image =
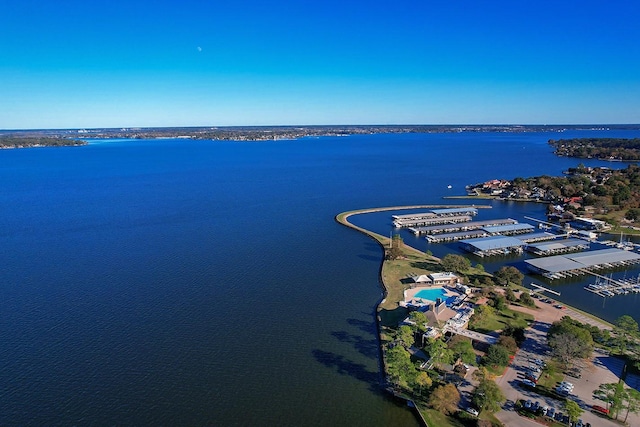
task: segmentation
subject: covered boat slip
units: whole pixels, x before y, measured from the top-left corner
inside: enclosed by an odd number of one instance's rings
[[[518,236],[516,237],[526,243],[530,243],[537,242],[553,240],[562,237],[562,236],[547,232],[541,232],[537,233],[532,233]]]
[[[634,252],[613,248],[609,248],[576,254],[566,255],[559,255],[542,258],[526,260],[525,261],[530,270],[551,279],[566,278],[564,277],[583,274],[591,270],[596,270],[608,268],[612,268],[639,263],[640,261],[640,255]]]
[[[472,217],[468,215],[460,215],[456,216],[449,216],[445,217],[439,216],[424,217],[417,219],[395,219],[393,223],[396,228],[408,227],[421,226],[431,226],[441,224],[446,224],[467,222],[471,221]]]
[[[527,245],[526,250],[536,255],[545,256],[554,255],[574,251],[587,250],[590,246],[590,242],[580,239],[562,239],[550,242],[538,243],[534,243]]]
[[[449,233],[483,229],[492,226],[502,226],[519,224],[516,220],[508,218],[506,219],[487,220],[479,221],[474,221],[458,223],[454,224],[450,223],[439,225],[435,225],[423,227],[418,227],[410,228],[410,231],[417,235],[430,234]]]
[[[433,209],[426,212],[397,215],[392,215],[393,223],[395,227],[399,228],[403,227],[426,226],[439,224],[463,222],[471,221],[472,217],[478,214],[478,210],[475,208],[445,208],[443,209]]]
[[[513,253],[521,253],[525,244],[523,241],[514,237],[496,235],[482,238],[461,240],[460,243],[463,249],[476,255],[481,257],[497,255],[503,255]]]
[[[437,243],[455,241],[459,240],[481,238],[490,236],[491,234],[487,232],[487,228],[481,228],[483,229],[457,232],[452,233],[432,234],[427,235],[426,238],[430,243]],[[516,236],[516,238],[525,243],[553,240],[558,238],[558,235],[546,232],[542,232],[540,233],[530,233]]]
[[[483,230],[492,235],[496,235],[498,234],[503,235],[507,235],[524,234],[533,232],[536,228],[530,224],[522,223],[515,223],[517,224],[497,225],[484,227]]]
[[[393,220],[399,219],[403,220],[410,219],[420,219],[424,217],[442,216],[440,217],[449,216],[468,215],[473,216],[477,215],[478,211],[476,208],[447,208],[443,209],[433,209],[426,212],[420,213],[414,213],[398,215],[392,215]]]

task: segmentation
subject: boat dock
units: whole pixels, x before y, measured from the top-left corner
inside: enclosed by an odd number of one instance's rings
[[[492,226],[496,226],[513,225],[518,223],[516,220],[508,218],[506,219],[502,219],[478,221],[472,221],[452,224],[451,221],[445,224],[422,227],[414,227],[408,229],[412,232],[416,235],[429,234],[452,233],[466,231],[477,230]]]
[[[584,289],[597,295],[603,297],[611,297],[616,295],[620,295],[632,293],[640,293],[640,275],[634,279],[625,279],[617,280],[610,277],[603,276],[592,272],[587,272],[590,274],[596,276],[596,282],[585,286]]]

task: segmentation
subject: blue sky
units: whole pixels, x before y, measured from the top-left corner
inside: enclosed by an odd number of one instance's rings
[[[0,129],[165,126],[351,124],[529,124],[640,123],[640,2],[635,1],[501,1],[454,0],[338,1],[205,1],[119,0],[75,1],[12,0],[0,2]]]

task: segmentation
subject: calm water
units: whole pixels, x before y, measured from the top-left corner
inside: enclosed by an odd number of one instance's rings
[[[170,140],[148,141],[105,141],[83,147],[6,150],[0,151],[0,234],[3,266],[0,270],[0,425],[333,425],[368,426],[417,425],[412,413],[388,400],[379,389],[379,364],[373,312],[381,293],[377,278],[382,251],[368,238],[334,223],[335,213],[358,208],[444,202],[440,196],[463,192],[464,185],[488,179],[559,173],[578,161],[554,157],[546,142],[550,138],[582,136],[639,136],[640,132],[584,132],[568,133],[384,135],[246,143]],[[541,215],[541,205],[503,204],[491,211],[493,216]],[[389,214],[358,218],[388,232]],[[456,251],[441,244],[434,252]]]

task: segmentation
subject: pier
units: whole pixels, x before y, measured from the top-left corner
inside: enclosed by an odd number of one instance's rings
[[[556,295],[560,297],[561,293],[547,288],[536,284],[535,283],[531,283],[529,284],[537,289],[533,291],[536,292],[548,292]]]
[[[619,280],[604,276],[590,271],[585,272],[592,275],[597,278],[595,283],[585,286],[584,289],[597,295],[603,297],[610,297],[618,295],[633,293],[640,293],[640,275],[634,279],[625,279]]]

